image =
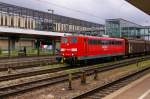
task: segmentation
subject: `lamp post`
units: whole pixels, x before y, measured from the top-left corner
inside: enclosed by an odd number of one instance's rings
[[[53,17],[54,19],[53,15],[54,17],[54,10],[50,9],[46,10],[50,12],[51,12],[51,21],[52,27],[52,31],[54,31],[54,22]],[[56,42],[54,38],[52,41],[52,45],[53,55],[55,55],[56,46]]]
[[[48,12],[51,12],[51,18],[52,28],[52,32],[54,29],[53,25],[54,27],[53,22],[54,10],[50,9],[47,9]]]

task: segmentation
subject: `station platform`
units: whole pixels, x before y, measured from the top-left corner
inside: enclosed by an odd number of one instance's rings
[[[113,93],[109,95],[102,99],[150,99],[150,74],[147,75],[135,81],[128,85]]]

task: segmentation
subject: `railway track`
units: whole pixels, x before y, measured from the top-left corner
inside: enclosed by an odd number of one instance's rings
[[[16,73],[8,74],[0,76],[0,82],[3,81],[5,81],[12,80],[20,78],[33,76],[40,75],[48,73],[52,73],[61,71],[69,69],[70,68],[66,65],[62,65],[62,66],[57,67],[59,66],[55,67],[57,66],[53,66],[53,68],[47,68],[49,67],[38,69],[28,69],[28,72],[27,70],[25,71],[22,70],[22,71]]]
[[[31,55],[33,56],[22,56],[10,57],[0,57],[0,60],[11,60],[20,59],[31,58],[44,57],[52,57],[49,55],[39,55],[41,56],[35,55]]]
[[[7,63],[10,63],[13,62],[11,63],[16,62],[22,61],[20,62],[27,61],[35,60],[39,61],[37,60],[50,59],[55,59],[56,56],[44,56],[42,57],[28,57],[22,58],[8,59],[0,59],[0,63],[2,63],[0,65]]]
[[[30,58],[20,59],[16,59],[12,61],[8,60],[10,61],[3,61],[5,62],[1,61],[0,62],[0,71],[7,71],[9,68],[14,69],[20,69],[32,67],[37,67],[43,65],[51,64],[55,64],[56,62],[55,58],[53,57],[38,57],[40,58],[36,57],[37,58],[33,57],[35,58]]]
[[[51,74],[51,75],[47,77],[34,80],[26,82],[25,82],[18,84],[11,85],[3,87],[0,87],[0,97],[3,97],[16,94],[21,92],[25,92],[32,89],[37,88],[44,86],[45,86],[58,83],[63,82],[68,80],[68,72],[63,72],[63,71],[59,73],[57,73]],[[131,59],[122,61],[112,64],[111,64],[104,66],[100,67],[96,66],[94,67],[95,66],[84,67],[79,69],[79,70],[72,73],[73,77],[73,79],[79,78],[81,74],[81,72],[85,71],[87,75],[91,75],[95,73],[94,71],[97,70],[99,72],[103,72],[117,68],[119,68],[127,65],[132,64],[136,62],[137,58],[133,58],[135,59]]]
[[[49,67],[45,68],[37,69],[33,70],[32,68],[27,70],[28,71],[23,70],[20,72],[9,74],[1,75],[0,77],[0,81],[5,81],[12,80],[20,78],[34,76],[48,73],[52,73],[61,71],[69,69],[76,68],[77,69],[81,67],[77,66],[79,67],[69,67],[66,65],[62,66],[59,67],[57,66],[52,66],[55,68],[47,68]],[[86,68],[90,70],[91,72],[91,69],[97,69],[97,65],[96,67],[92,66],[94,67],[90,66],[84,67],[86,70]],[[117,65],[115,67],[119,64],[120,66],[120,63],[118,62],[111,65],[108,65],[108,69],[110,67],[110,69],[114,67],[111,67],[111,66]],[[134,61],[138,59],[136,58],[134,59],[133,59],[130,61],[128,62],[130,63],[126,63],[128,60],[127,61],[123,61],[123,62],[127,64],[130,64]],[[104,67],[106,66],[107,68],[107,63]]]
[[[97,86],[97,87],[87,91],[77,96],[72,98],[73,99],[100,99],[119,89],[122,87],[123,87],[132,82],[149,73],[150,71],[150,67],[147,67],[139,71],[135,71],[125,75],[121,77],[115,79],[106,83],[105,83],[101,86]]]

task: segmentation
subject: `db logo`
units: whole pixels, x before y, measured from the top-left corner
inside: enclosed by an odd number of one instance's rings
[[[108,46],[102,46],[103,50],[107,50],[108,48]]]

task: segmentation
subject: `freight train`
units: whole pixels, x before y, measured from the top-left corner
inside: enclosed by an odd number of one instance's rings
[[[85,63],[90,60],[102,58],[108,57],[121,58],[119,57],[141,54],[148,54],[150,51],[150,41],[143,40],[139,39],[132,39],[120,38],[102,37],[90,36],[80,35],[76,36],[78,35],[74,36],[65,36],[61,38],[60,51],[60,53],[64,62],[66,63],[73,64],[81,63]]]

